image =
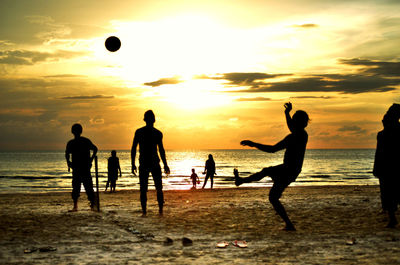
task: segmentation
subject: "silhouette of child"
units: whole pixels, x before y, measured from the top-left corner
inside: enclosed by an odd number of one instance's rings
[[[265,168],[260,171],[245,178],[239,177],[238,169],[234,169],[235,181],[235,185],[239,186],[244,183],[249,183],[253,181],[258,181],[269,175],[274,183],[269,194],[269,199],[275,210],[286,223],[284,230],[291,231],[295,230],[295,228],[288,216],[283,206],[279,200],[284,190],[288,187],[291,182],[294,182],[301,171],[308,139],[308,135],[304,128],[308,125],[309,119],[308,115],[305,111],[298,110],[291,118],[290,113],[292,109],[292,105],[290,102],[284,104],[285,110],[285,114],[287,125],[291,133],[275,145],[265,145],[246,140],[242,141],[241,145],[253,147],[265,152],[272,153],[285,149],[283,164],[278,165]]]
[[[216,172],[215,163],[213,157],[210,153],[208,156],[208,159],[205,164],[205,168],[203,174],[206,174],[203,186],[202,185],[202,189],[204,189],[206,185],[208,179],[210,178],[211,186],[211,190],[213,187],[213,178],[215,174],[216,176]]]
[[[399,121],[400,115],[400,104],[393,104],[384,116],[382,121],[384,129],[377,134],[377,145],[374,164],[373,175],[379,178],[381,195],[382,206],[383,210],[388,212],[389,218],[388,228],[394,228],[398,223],[395,214],[397,206],[400,201],[400,181],[399,177],[400,173],[399,161],[400,153],[400,125]]]
[[[190,178],[191,178],[193,186],[191,187],[194,189],[196,189],[196,184],[199,184],[200,182],[198,175],[195,173],[195,169],[192,169],[192,173]]]
[[[110,193],[115,192],[116,184],[117,179],[118,181],[118,171],[120,178],[122,175],[119,160],[120,159],[116,156],[116,152],[117,151],[113,150],[111,152],[111,157],[108,158],[108,179],[105,190],[107,190],[107,189],[110,184]]]

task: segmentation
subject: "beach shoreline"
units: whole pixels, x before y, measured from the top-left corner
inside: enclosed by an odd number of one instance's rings
[[[251,188],[247,187],[197,190],[168,190],[164,192],[165,200],[164,217],[159,217],[155,191],[151,189],[148,194],[148,216],[142,219],[138,190],[122,190],[112,194],[101,192],[101,212],[93,212],[89,210],[85,193],[81,193],[78,212],[73,213],[67,212],[73,206],[70,192],[0,194],[0,264],[66,264],[90,263],[103,264],[146,264],[159,263],[196,264],[241,263],[264,264],[268,263],[303,264],[400,264],[400,227],[393,229],[385,228],[387,216],[381,215],[379,186],[345,186],[302,186],[288,187],[281,200],[298,230],[294,232],[281,231],[284,225],[268,201],[269,188]],[[249,246],[243,249],[230,245],[222,249],[215,247],[218,241],[246,240]],[[184,236],[193,240],[192,246],[183,246],[181,241]],[[163,244],[167,237],[173,240],[172,244]]]

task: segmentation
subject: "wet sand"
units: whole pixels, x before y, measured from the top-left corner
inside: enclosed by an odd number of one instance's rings
[[[400,227],[393,229],[385,228],[387,217],[380,214],[379,186],[325,186],[321,187],[289,187],[281,199],[297,229],[294,233],[282,231],[283,224],[268,202],[269,188],[248,188],[244,187],[229,189],[182,191],[165,191],[165,215],[159,218],[155,191],[149,191],[148,214],[146,218],[141,217],[138,191],[118,191],[112,194],[101,192],[101,213],[89,211],[85,193],[81,194],[78,212],[67,212],[73,206],[69,193],[24,194],[0,194],[0,264],[150,264],[154,263],[195,264],[394,264],[400,264]],[[222,249],[215,247],[218,241],[247,240],[248,248],[240,248],[230,245]],[[182,246],[182,237],[190,238],[194,243],[189,246]],[[174,242],[168,246],[163,243],[168,236]]]

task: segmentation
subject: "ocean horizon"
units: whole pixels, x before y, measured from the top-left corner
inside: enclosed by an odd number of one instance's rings
[[[179,190],[191,188],[190,174],[193,167],[201,180],[199,188],[203,185],[204,178],[203,171],[209,153],[213,155],[216,165],[216,175],[214,179],[214,188],[230,188],[235,187],[233,180],[233,169],[237,167],[241,176],[247,176],[266,167],[282,163],[284,151],[271,154],[252,149],[208,149],[204,150],[166,150],[166,154],[171,173],[163,176],[163,190]],[[71,173],[67,169],[64,151],[0,151],[0,193],[48,192],[71,191]],[[375,149],[307,149],[302,172],[291,186],[349,185],[375,185],[379,182],[372,174]],[[131,174],[130,150],[117,150],[117,156],[119,157],[123,176],[117,180],[117,190],[128,189],[139,189],[139,178]],[[104,190],[107,179],[107,159],[110,155],[110,150],[102,150],[98,152],[99,178],[99,191]],[[244,185],[248,187],[267,187],[272,185],[271,179],[267,177],[260,181]],[[154,189],[153,182],[150,176],[150,189]],[[93,165],[92,170],[92,177],[96,176]],[[206,189],[210,187],[210,181],[207,181]]]

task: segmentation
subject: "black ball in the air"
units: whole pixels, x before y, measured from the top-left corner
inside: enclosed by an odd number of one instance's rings
[[[118,50],[121,46],[121,42],[118,37],[113,36],[111,36],[107,38],[105,42],[105,46],[110,52],[114,52]]]

